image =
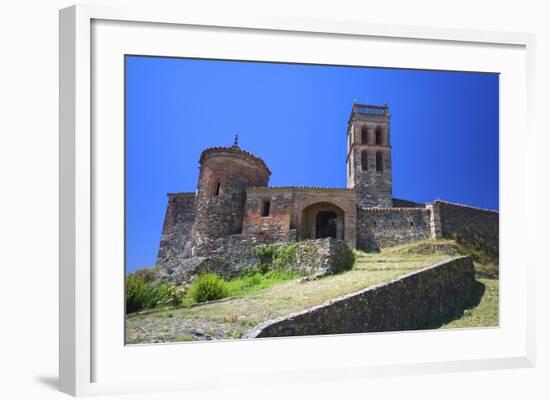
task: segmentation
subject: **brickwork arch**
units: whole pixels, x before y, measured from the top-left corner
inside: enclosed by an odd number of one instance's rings
[[[320,233],[320,221],[325,215],[334,214],[335,224],[335,233],[334,237],[337,239],[344,240],[346,239],[345,230],[345,213],[343,209],[333,203],[325,202],[317,202],[306,207],[301,210],[301,223],[299,237],[301,240],[322,238],[326,236]],[[325,235],[329,237],[333,235]]]

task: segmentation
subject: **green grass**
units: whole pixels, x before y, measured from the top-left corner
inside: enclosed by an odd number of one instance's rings
[[[173,311],[178,308],[171,308],[170,306],[181,308],[190,308],[206,301],[241,298],[251,295],[280,283],[293,280],[303,276],[304,273],[287,270],[262,272],[262,269],[255,269],[239,277],[229,280],[225,280],[216,275],[208,273],[202,275],[197,278],[186,292],[182,292],[176,287],[161,283],[154,285],[140,276],[128,276],[127,281],[130,284],[127,289],[127,308],[128,314],[136,313],[143,314],[161,311],[167,313],[167,317],[173,317]]]
[[[377,253],[355,252],[356,260],[352,270],[314,280],[302,282],[290,273],[272,272],[265,274],[258,272],[227,282],[230,299],[185,308],[181,307],[172,307],[129,315],[127,321],[130,337],[137,332],[140,327],[147,326],[153,331],[161,331],[169,337],[168,321],[192,321],[210,322],[227,328],[222,338],[237,338],[258,323],[311,307],[342,295],[358,291],[371,286],[392,280],[406,274],[457,255],[461,254],[460,247],[453,241],[423,241],[418,243],[384,249]],[[470,320],[480,313],[473,307]],[[464,321],[464,325],[473,324],[473,321]],[[487,309],[495,308],[491,303]],[[177,341],[175,337],[170,341]],[[498,289],[498,278],[496,284]]]
[[[269,271],[265,273],[261,273],[260,271],[253,271],[247,275],[227,281],[227,286],[229,293],[229,297],[234,298],[241,298],[258,292],[279,283],[295,279],[301,276],[299,273],[291,271]]]
[[[476,272],[476,279],[479,285],[479,296],[472,305],[465,310],[463,315],[442,321],[438,328],[454,328],[477,327],[494,327],[499,325],[499,285],[498,266],[493,263],[482,264],[475,262]]]
[[[237,338],[258,323],[311,307],[337,297],[392,280],[421,268],[468,252],[465,248],[451,240],[439,240],[437,241],[425,241],[383,249],[377,253],[355,252],[356,261],[352,270],[310,281],[297,280],[299,274],[272,271],[263,274],[258,270],[243,277],[227,281],[227,286],[230,298],[214,302],[187,307],[166,307],[128,315],[127,320],[127,339],[129,343],[146,342],[146,338],[150,338],[161,333],[165,341],[184,341],[179,338],[189,339],[189,334],[180,330],[174,334],[173,325],[188,322],[203,322],[206,326],[211,325],[216,329],[203,328],[203,333],[212,334],[212,338]],[[478,295],[470,304],[462,316],[451,316],[426,326],[426,328],[489,327],[499,325],[498,308],[498,295],[499,287],[497,262],[484,258],[476,258],[476,277],[478,284]]]

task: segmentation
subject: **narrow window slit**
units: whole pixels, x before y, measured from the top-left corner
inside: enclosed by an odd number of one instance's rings
[[[266,217],[269,216],[270,212],[270,203],[272,203],[268,200],[264,200],[262,203],[261,211],[261,215],[262,217]]]

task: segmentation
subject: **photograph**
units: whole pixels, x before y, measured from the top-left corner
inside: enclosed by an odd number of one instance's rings
[[[351,334],[421,330],[481,329],[499,326],[499,73],[386,68],[374,65],[329,65],[240,60],[185,58],[126,54],[124,60],[125,264],[117,267],[125,270],[125,345]]]

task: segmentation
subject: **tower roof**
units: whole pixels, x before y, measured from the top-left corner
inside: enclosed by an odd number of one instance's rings
[[[354,103],[352,109],[348,122],[349,124],[353,121],[371,121],[388,122],[390,117],[388,104],[387,106],[386,102],[383,106],[375,105],[371,105]]]
[[[206,148],[202,153],[199,162],[201,165],[207,159],[211,157],[216,157],[221,156],[238,158],[249,162],[264,170],[268,177],[272,174],[269,169],[265,163],[261,158],[241,149],[238,146],[234,145],[230,147],[214,147]]]

